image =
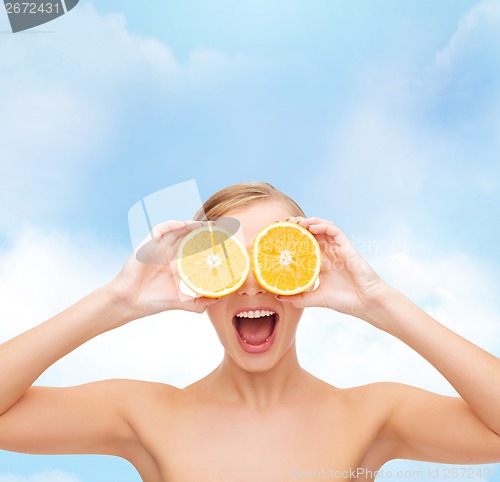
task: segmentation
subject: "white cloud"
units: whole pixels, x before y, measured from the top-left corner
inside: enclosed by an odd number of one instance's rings
[[[497,341],[500,337],[500,305],[497,294],[500,288],[497,272],[484,261],[475,258],[470,255],[457,253],[420,261],[405,253],[396,253],[380,261],[374,266],[380,266],[380,271],[395,285],[399,287],[431,314],[453,329],[477,343],[490,349],[499,348]]]
[[[500,96],[500,52],[497,46],[500,42],[500,4],[494,0],[482,0],[462,18],[457,29],[444,49],[436,53],[434,61],[426,71],[419,86],[424,97],[420,100],[426,108],[430,108],[433,116],[445,121],[443,128],[454,131],[458,130],[463,135],[469,137],[476,136],[483,144],[488,133],[488,143],[494,142],[497,154],[499,149],[498,136],[500,129],[500,116],[499,112]],[[476,151],[482,146],[478,143]],[[480,157],[482,152],[478,151]]]
[[[500,40],[500,32],[498,28],[500,24],[500,4],[495,0],[482,0],[462,18],[458,27],[445,48],[436,54],[435,62],[431,68],[449,73],[448,75],[456,77],[458,65],[468,62],[473,62],[476,67],[486,68],[493,59],[500,60],[500,54],[496,46]],[[465,81],[486,73],[480,70],[475,72],[471,71],[465,79],[460,74],[460,80]],[[489,67],[493,69],[498,67],[498,63],[492,62]],[[479,51],[482,55],[478,56]]]
[[[57,470],[55,471],[42,472],[28,476],[24,476],[4,473],[5,474],[0,473],[0,482],[79,482],[80,480],[77,476],[60,471]]]
[[[179,61],[168,46],[154,38],[133,34],[127,28],[125,17],[120,14],[100,15],[89,2],[50,23],[56,33],[32,35],[3,35],[0,44],[0,182],[0,205],[10,207],[0,211],[0,229],[27,219],[31,221],[71,209],[78,199],[78,193],[86,174],[116,142],[124,121],[135,123],[136,108],[144,105],[144,99],[155,98],[155,109],[168,117],[173,105],[195,96],[207,96],[207,91],[215,92],[226,87],[231,80],[245,75],[254,66],[240,54],[233,57],[213,50],[203,49],[193,51],[185,62]],[[135,132],[139,132],[142,126],[136,125]]]

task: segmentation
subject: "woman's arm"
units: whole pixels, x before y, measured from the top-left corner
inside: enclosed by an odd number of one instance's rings
[[[374,388],[376,399],[384,399],[386,423],[376,445],[381,457],[404,458],[453,463],[484,463],[500,460],[500,360],[442,325],[424,312],[402,294],[389,286],[379,277],[354,248],[343,232],[332,223],[318,218],[290,218],[310,230],[320,242],[323,254],[323,263],[319,288],[312,292],[279,298],[298,307],[313,306],[326,307],[355,316],[396,337],[420,354],[445,376],[461,397],[445,397],[402,384],[383,383]]]
[[[398,291],[389,288],[384,302],[377,308],[365,314],[364,319],[407,344],[436,368],[449,382],[486,426],[496,434],[500,436],[500,359],[487,352],[444,326],[435,320]]]
[[[384,430],[386,446],[392,457],[450,463],[481,463],[500,462],[500,360],[447,328],[428,315],[398,291],[388,287],[387,295],[381,305],[364,315],[365,320],[399,339],[415,350],[438,370],[460,394],[461,398],[442,396],[402,384],[386,384],[384,396],[388,397],[387,405],[391,407]]]
[[[79,450],[87,453],[92,446],[111,452],[119,451],[118,445],[130,436],[125,418],[118,405],[124,386],[119,380],[66,388],[31,387],[35,380],[52,364],[93,337],[129,321],[120,306],[112,302],[108,289],[104,287],[93,292],[77,303],[49,320],[14,338],[0,346],[0,449],[31,453],[74,453]]]
[[[122,380],[112,380],[65,388],[31,387],[35,380],[52,364],[87,341],[105,332],[119,327],[132,320],[170,309],[182,309],[201,312],[215,300],[189,298],[181,300],[175,274],[170,268],[169,258],[175,251],[175,245],[193,226],[185,223],[169,222],[155,228],[155,238],[147,245],[150,255],[157,255],[152,263],[138,262],[136,252],[129,259],[120,273],[111,283],[98,289],[58,315],[0,346],[0,449],[32,453],[115,453],[119,447],[130,444],[133,437],[127,418],[131,405],[130,399],[131,386],[141,382]]]

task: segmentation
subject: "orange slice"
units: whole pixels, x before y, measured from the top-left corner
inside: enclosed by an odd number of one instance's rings
[[[205,297],[216,298],[229,294],[237,290],[245,281],[250,270],[250,262],[248,254],[242,242],[231,232],[217,225],[207,225],[192,231],[182,240],[177,253],[177,266],[179,275],[183,282],[193,291]]]
[[[314,284],[319,275],[321,264],[321,252],[318,242],[310,232],[297,224],[288,222],[276,222],[263,229],[255,238],[253,242],[251,255],[253,272],[256,279],[266,290],[276,294],[285,295],[293,295],[307,290]]]

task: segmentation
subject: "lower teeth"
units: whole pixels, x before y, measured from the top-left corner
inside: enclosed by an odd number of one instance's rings
[[[266,338],[265,342],[267,342],[271,339],[270,338],[271,337]],[[243,339],[244,344],[245,343],[248,343],[246,339]]]

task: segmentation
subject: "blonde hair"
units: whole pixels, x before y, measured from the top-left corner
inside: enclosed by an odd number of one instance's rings
[[[248,206],[260,201],[267,201],[272,200],[280,202],[290,209],[291,214],[297,216],[306,216],[298,204],[285,194],[268,183],[262,182],[245,182],[235,184],[222,189],[212,195],[203,205],[194,216],[194,220],[202,220],[215,219],[225,215],[227,212]]]

